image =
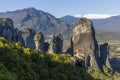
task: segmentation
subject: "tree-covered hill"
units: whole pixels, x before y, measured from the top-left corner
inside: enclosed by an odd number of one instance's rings
[[[32,49],[22,47],[19,43],[10,42],[5,39],[2,37],[0,37],[0,80],[89,80],[89,79],[93,80],[93,78],[84,70],[83,69],[81,73],[78,73],[78,72],[73,64],[73,62],[70,58],[70,56],[63,54],[52,54],[52,55],[45,53],[40,53],[34,50],[30,50]]]

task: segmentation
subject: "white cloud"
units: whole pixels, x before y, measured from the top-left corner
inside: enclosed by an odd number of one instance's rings
[[[79,17],[79,18],[83,16],[80,14],[76,14],[75,17]]]
[[[90,19],[102,19],[111,17],[113,15],[105,14],[89,14],[82,16]]]
[[[83,17],[90,19],[103,19],[108,18],[112,16],[115,16],[116,14],[115,15],[105,14],[86,14],[82,16],[78,16],[81,14],[78,14],[74,16],[76,17],[80,17],[78,18]]]

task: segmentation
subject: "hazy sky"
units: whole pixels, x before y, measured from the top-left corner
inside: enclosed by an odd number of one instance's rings
[[[120,14],[120,0],[1,0],[0,3],[0,12],[10,11],[18,9],[22,9],[28,7],[35,7],[37,9],[42,10],[46,12],[50,13],[55,16],[58,17],[60,17],[66,15],[70,15],[83,14],[81,15],[90,14],[109,14],[111,15],[116,14]]]

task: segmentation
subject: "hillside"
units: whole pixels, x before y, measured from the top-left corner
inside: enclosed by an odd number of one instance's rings
[[[49,55],[51,54],[43,54],[33,50],[28,49],[30,48],[26,48],[22,47],[19,43],[10,42],[6,40],[2,37],[0,37],[0,80],[75,80],[90,79],[90,74],[89,76],[88,74],[87,76],[87,72],[84,72],[84,74],[78,74],[76,70],[74,64],[73,66],[73,62],[70,58],[70,57],[64,54],[56,55],[58,54]],[[84,75],[85,73],[86,75]],[[92,77],[91,79],[92,80]]]

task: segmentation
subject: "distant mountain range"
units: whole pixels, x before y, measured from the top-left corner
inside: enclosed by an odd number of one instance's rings
[[[21,10],[11,11],[0,13],[0,17],[3,18],[5,17],[10,18],[13,20],[15,28],[19,28],[17,29],[21,30],[25,28],[29,28],[35,30],[37,33],[37,31],[41,31],[45,34],[47,35],[50,34],[48,35],[60,33],[64,34],[68,34],[65,32],[69,32],[70,31],[69,28],[70,25],[69,25],[63,21],[61,21],[61,20],[46,12],[44,12],[40,10],[38,10],[32,7],[28,8],[26,8]]]
[[[74,25],[75,23],[79,18],[72,16],[68,15],[60,18],[59,19],[71,25]]]
[[[104,32],[120,32],[120,15],[116,16],[114,16],[109,18],[103,19],[96,19],[92,20],[95,28],[97,31]]]
[[[114,16],[109,18],[101,19],[92,19],[95,30],[101,32],[120,32],[120,15],[116,16]],[[68,15],[66,16],[60,18],[60,19],[65,22],[69,24],[74,24],[78,19],[79,18],[72,16]]]

